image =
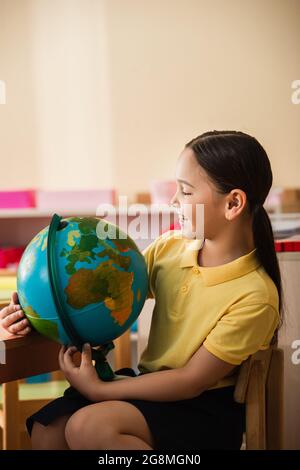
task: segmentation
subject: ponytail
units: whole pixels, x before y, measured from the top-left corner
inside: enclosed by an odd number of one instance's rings
[[[256,204],[253,209],[253,234],[257,255],[265,270],[271,278],[277,287],[279,298],[279,312],[282,308],[282,285],[279,265],[276,253],[272,226],[268,215],[262,204]]]

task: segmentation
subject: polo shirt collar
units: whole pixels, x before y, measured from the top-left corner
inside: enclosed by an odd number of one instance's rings
[[[228,263],[222,265],[211,267],[203,267],[198,265],[198,253],[204,243],[204,239],[197,240],[193,240],[188,242],[184,252],[181,256],[180,265],[181,268],[196,266],[201,274],[205,285],[211,286],[237,278],[257,269],[261,264],[257,257],[257,252],[256,248],[250,252]]]

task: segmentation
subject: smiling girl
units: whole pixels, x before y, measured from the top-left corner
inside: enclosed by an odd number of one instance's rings
[[[53,401],[26,421],[34,449],[151,449],[161,450],[222,449],[240,449],[244,427],[244,407],[234,401],[234,383],[232,375],[240,364],[256,351],[267,348],[275,337],[280,321],[281,301],[281,281],[270,220],[263,206],[272,184],[272,172],[266,152],[256,139],[242,132],[230,131],[212,131],[198,136],[186,145],[178,160],[176,170],[177,190],[171,202],[179,210],[182,232],[172,231],[162,235],[144,251],[149,273],[149,297],[156,298],[148,344],[140,359],[138,376],[130,369],[116,371],[121,374],[127,373],[128,377],[111,382],[104,382],[99,379],[92,365],[90,345],[84,347],[80,368],[73,364],[74,348],[62,348],[59,359],[61,367],[73,388],[68,390],[63,397]],[[2,325],[13,333],[25,334],[28,327],[26,318],[22,324],[14,322],[23,315],[14,293],[11,306],[1,311]],[[199,239],[196,218],[197,204],[204,204],[204,236]]]

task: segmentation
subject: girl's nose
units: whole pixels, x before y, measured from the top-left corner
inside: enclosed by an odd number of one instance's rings
[[[172,198],[171,197],[170,204],[171,206],[178,207],[179,203],[177,197],[177,190],[176,192]]]

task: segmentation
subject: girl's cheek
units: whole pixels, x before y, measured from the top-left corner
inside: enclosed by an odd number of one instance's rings
[[[189,239],[195,239],[196,234],[192,226],[192,222],[191,221],[187,219],[188,220],[184,220],[181,226],[181,228],[183,236]]]
[[[191,222],[193,232],[195,233],[197,238],[202,238],[202,237],[204,233],[204,204],[198,202],[194,207],[193,210]]]

